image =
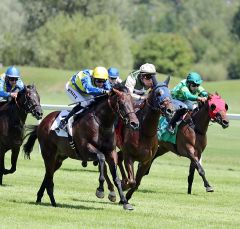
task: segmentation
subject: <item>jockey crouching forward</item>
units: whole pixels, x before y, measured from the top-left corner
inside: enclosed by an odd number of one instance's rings
[[[12,98],[17,98],[17,96],[18,92],[24,89],[24,84],[21,79],[19,70],[16,67],[12,66],[8,68],[5,73],[2,74],[0,78],[0,102],[3,101],[9,100]]]
[[[79,72],[70,78],[70,79],[66,84],[66,91],[71,100],[75,103],[78,103],[70,112],[64,119],[62,119],[57,129],[63,129],[67,126],[68,121],[74,114],[82,109],[82,112],[91,104],[94,102],[94,97],[100,95],[108,93],[111,88],[111,86],[108,80],[108,72],[106,68],[102,67],[96,67],[93,71],[87,69]]]
[[[205,90],[201,85],[203,81],[201,77],[198,73],[194,72],[190,72],[187,77],[187,79],[183,80],[177,85],[173,88],[171,92],[173,99],[173,103],[175,104],[176,110],[175,114],[169,122],[168,129],[169,132],[173,134],[175,129],[176,123],[180,118],[182,116],[188,111],[192,111],[195,107],[193,106],[197,105],[197,101],[204,102],[207,100],[208,94]]]
[[[132,96],[135,100],[140,100],[145,99],[147,95],[145,95],[148,89],[153,88],[153,87],[156,83],[156,70],[154,65],[152,64],[146,63],[141,66],[139,70],[132,72],[123,83],[129,90]]]

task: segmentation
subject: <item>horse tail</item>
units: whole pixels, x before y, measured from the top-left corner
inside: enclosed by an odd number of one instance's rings
[[[27,142],[23,145],[24,156],[29,159],[30,159],[30,153],[32,152],[34,144],[37,138],[37,131],[38,125],[31,125],[26,127],[27,130],[30,131],[24,138],[25,140],[28,136]]]

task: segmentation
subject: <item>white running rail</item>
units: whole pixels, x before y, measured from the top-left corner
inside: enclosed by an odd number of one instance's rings
[[[65,105],[59,105],[45,104],[41,104],[43,110],[54,110],[58,111],[65,110],[70,110],[75,106],[73,105],[69,105],[71,106]],[[240,114],[228,114],[228,118],[231,120],[240,120]]]

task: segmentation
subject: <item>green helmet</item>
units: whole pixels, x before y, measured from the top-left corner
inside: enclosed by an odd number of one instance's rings
[[[200,85],[203,81],[201,78],[201,77],[198,73],[194,72],[190,72],[187,77],[187,80],[185,80],[189,83],[193,83],[198,84]]]

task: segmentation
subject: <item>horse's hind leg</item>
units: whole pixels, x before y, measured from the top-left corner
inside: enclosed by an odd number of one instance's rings
[[[41,203],[41,200],[44,194],[44,193],[46,186],[46,176],[45,174],[43,181],[39,190],[37,194],[37,198],[36,203]]]
[[[189,168],[188,184],[188,194],[191,194],[192,189],[192,185],[194,177],[195,167],[195,163],[191,162]]]

